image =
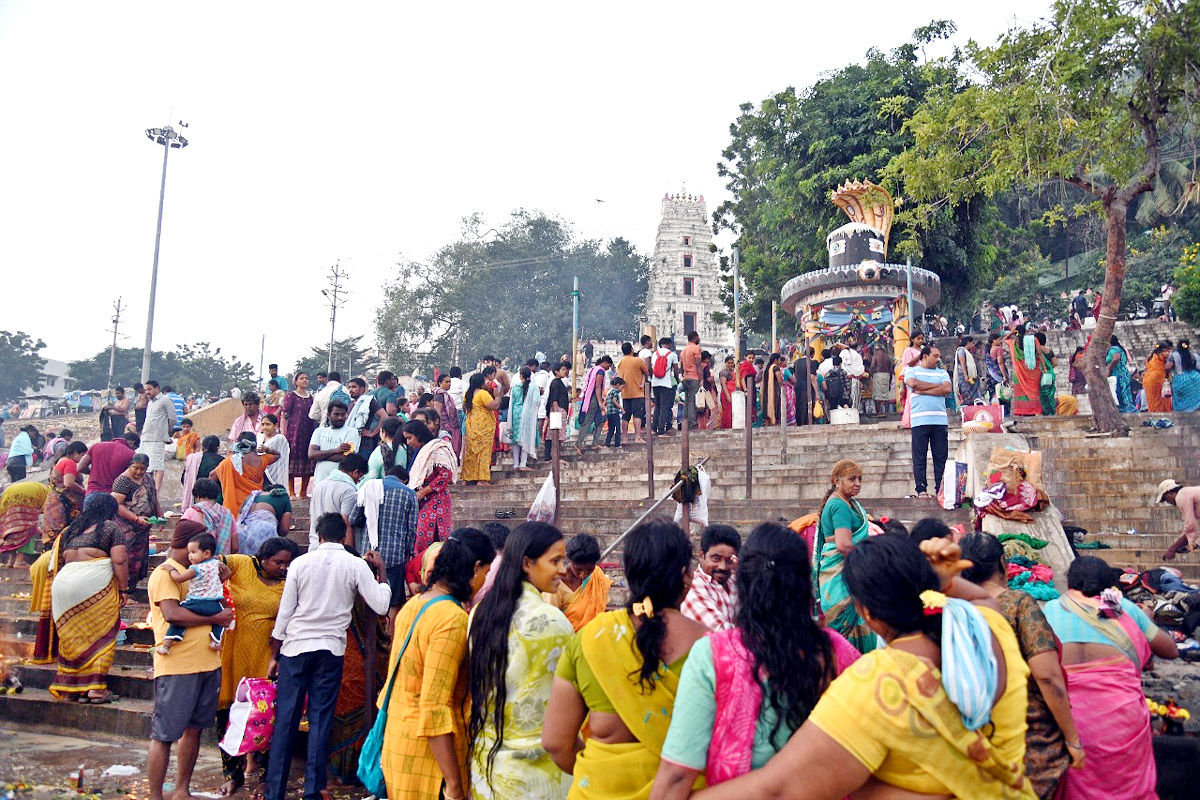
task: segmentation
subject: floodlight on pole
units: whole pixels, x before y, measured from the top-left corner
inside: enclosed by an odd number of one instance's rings
[[[169,125],[164,128],[152,128],[145,131],[147,138],[164,147],[164,153],[157,221],[147,320],[146,334],[141,373],[141,379],[143,383],[149,379],[152,348],[152,340],[157,278],[161,238],[161,232],[168,158],[170,148],[181,149],[188,145],[187,139]],[[186,123],[180,122],[181,127],[187,127]]]

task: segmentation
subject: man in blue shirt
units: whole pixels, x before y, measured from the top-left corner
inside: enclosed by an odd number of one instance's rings
[[[289,391],[290,387],[288,379],[278,374],[278,364],[268,364],[269,376],[268,381],[272,379],[278,381],[280,390],[285,392]]]
[[[904,369],[904,381],[911,395],[911,447],[915,488],[915,497],[933,498],[928,492],[926,451],[932,451],[935,491],[940,490],[948,449],[948,426],[946,398],[953,390],[949,373],[941,367],[941,355],[937,345],[926,345],[921,348],[918,363]]]
[[[186,402],[183,397],[175,392],[172,386],[164,385],[161,392],[166,395],[175,408],[176,424],[186,415]]]

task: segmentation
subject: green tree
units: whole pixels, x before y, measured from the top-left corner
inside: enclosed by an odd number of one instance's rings
[[[852,64],[826,76],[801,93],[791,87],[755,104],[743,103],[718,169],[733,197],[714,211],[714,232],[726,229],[736,233],[742,253],[742,317],[753,330],[769,331],[771,300],[778,300],[783,283],[796,275],[828,266],[825,236],[848,220],[830,201],[830,192],[841,182],[857,178],[878,179],[881,170],[912,140],[903,123],[930,92],[955,92],[964,85],[958,50],[943,58],[925,60],[923,47],[955,32],[953,22],[937,21],[914,32],[913,41],[887,54],[871,49],[862,64]],[[934,223],[909,234],[914,241],[893,250],[892,257],[922,253],[921,265],[942,276],[944,306],[962,305],[973,285],[987,275],[994,251],[982,245],[978,225],[986,203],[967,201],[942,209]],[[732,311],[731,274],[723,298]],[[902,222],[890,235],[894,243],[904,234]]]
[[[465,219],[461,239],[440,249],[429,264],[407,261],[399,264],[395,277],[384,289],[384,299],[376,314],[376,338],[382,358],[408,372],[415,368],[428,375],[434,367],[473,366],[481,356],[490,355],[522,361],[538,350],[554,355],[571,351],[572,308],[571,297],[574,276],[580,281],[580,335],[595,338],[629,337],[636,329],[636,319],[643,307],[650,263],[624,238],[604,242],[577,239],[569,223],[540,213],[517,210],[501,229],[489,229],[479,214]]]
[[[23,396],[26,390],[40,388],[44,379],[43,370],[47,361],[38,354],[45,347],[45,343],[41,339],[36,340],[20,330],[15,333],[0,330],[0,400],[15,400]]]
[[[914,145],[894,159],[887,172],[903,180],[907,195],[918,202],[907,218],[919,226],[935,222],[944,208],[981,195],[991,196],[1017,185],[1034,186],[1061,179],[1090,195],[1090,204],[1105,220],[1105,274],[1101,315],[1088,352],[1089,394],[1097,429],[1122,434],[1128,431],[1106,386],[1103,360],[1121,302],[1126,269],[1126,218],[1136,198],[1153,189],[1160,172],[1162,136],[1168,128],[1183,129],[1193,120],[1200,97],[1200,4],[1181,0],[1055,0],[1048,19],[1003,35],[992,48],[971,44],[966,52],[981,79],[961,91],[932,93],[904,126]]]
[[[1178,316],[1191,325],[1200,325],[1200,242],[1192,242],[1184,247],[1175,276],[1177,291],[1172,300],[1173,305]]]
[[[178,345],[170,355],[175,362],[170,382],[174,389],[183,395],[195,392],[219,394],[235,386],[244,387],[254,383],[254,367],[249,363],[240,361],[236,356],[222,356],[220,347],[213,349],[209,342],[200,342],[194,345]],[[168,383],[166,379],[160,379],[160,383]]]
[[[374,376],[382,368],[375,352],[372,348],[361,346],[365,335],[360,335],[343,339],[335,340],[333,351],[333,370],[340,373],[344,382],[355,376],[366,378],[370,386]],[[294,372],[304,371],[308,373],[314,386],[316,372],[328,372],[329,354],[329,346],[311,347],[311,353],[297,362]]]

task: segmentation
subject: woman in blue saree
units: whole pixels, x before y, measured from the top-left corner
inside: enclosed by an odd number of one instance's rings
[[[1110,347],[1106,355],[1106,361],[1109,376],[1116,379],[1115,393],[1118,410],[1123,413],[1136,412],[1132,389],[1132,383],[1128,366],[1128,357],[1117,336],[1113,335],[1110,340]]]

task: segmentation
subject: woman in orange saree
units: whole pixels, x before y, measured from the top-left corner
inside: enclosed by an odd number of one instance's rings
[[[1165,341],[1159,343],[1147,359],[1145,371],[1142,383],[1145,391],[1148,409],[1150,413],[1170,413],[1173,409],[1172,400],[1170,396],[1163,397],[1163,387],[1166,380],[1166,363],[1170,356],[1172,348],[1171,342]]]

